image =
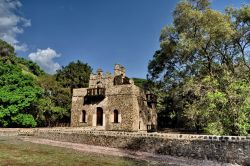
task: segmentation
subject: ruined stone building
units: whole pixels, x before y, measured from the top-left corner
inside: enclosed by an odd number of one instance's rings
[[[113,76],[111,73],[106,73],[105,76],[101,69],[98,69],[96,74],[90,74],[89,87],[87,88],[81,88],[73,90],[72,104],[71,115],[71,127],[84,127],[96,130],[125,131],[148,131],[156,129],[157,124],[156,103],[156,97],[135,85],[134,86],[133,80],[126,77],[125,70],[123,66],[117,64],[116,63]]]

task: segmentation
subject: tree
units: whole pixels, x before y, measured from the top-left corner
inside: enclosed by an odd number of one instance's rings
[[[92,68],[86,63],[82,63],[82,62],[78,60],[77,62],[72,62],[68,64],[68,65],[57,71],[57,72],[55,75],[56,79],[62,86],[66,88],[70,88],[70,89],[72,93],[73,88],[80,88],[87,87],[88,85],[89,77],[92,71]]]
[[[39,126],[52,127],[56,125],[58,123],[62,122],[62,118],[63,119],[66,117],[64,116],[69,117],[69,114],[67,109],[63,107],[56,106],[55,104],[56,103],[52,101],[51,98],[47,97],[42,97],[44,98],[40,98],[37,102],[37,107],[36,119],[38,123]]]
[[[55,123],[68,123],[70,120],[71,98],[70,90],[71,89],[62,87],[62,85],[57,82],[55,76],[48,75],[44,75],[40,77],[39,76],[38,82],[39,86],[43,89],[43,94],[41,98],[35,103],[36,115],[36,119],[38,123],[39,126],[53,126],[57,124]]]
[[[33,117],[29,108],[32,103],[36,101],[41,93],[40,88],[35,85],[33,78],[22,73],[21,69],[11,64],[6,64],[0,61],[0,125],[3,127],[36,127],[36,122]]]
[[[36,122],[32,114],[32,110],[30,108],[33,102],[37,101],[41,93],[41,89],[36,85],[36,81],[28,72],[24,72],[21,67],[17,61],[19,59],[15,55],[14,48],[4,41],[0,40],[0,126],[5,127],[36,127]]]
[[[173,14],[174,20],[172,25],[164,27],[160,35],[161,49],[156,52],[148,67],[149,71],[150,79],[157,83],[161,84],[161,92],[168,92],[167,97],[172,99],[178,105],[174,111],[165,106],[164,109],[170,112],[180,112],[182,118],[185,125],[196,129],[197,131],[202,130],[212,134],[222,134],[245,135],[250,128],[249,102],[250,64],[250,55],[249,51],[250,45],[250,6],[246,5],[239,9],[227,8],[224,13],[219,12],[211,9],[209,0],[190,0],[180,2],[175,9]],[[216,125],[216,129],[212,128]]]

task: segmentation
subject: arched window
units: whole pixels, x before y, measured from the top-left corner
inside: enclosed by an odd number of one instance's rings
[[[114,110],[114,123],[118,123],[118,110]]]
[[[82,111],[81,122],[85,123],[86,121],[86,111],[84,110]]]

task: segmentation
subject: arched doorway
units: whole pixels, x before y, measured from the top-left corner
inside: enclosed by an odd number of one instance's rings
[[[101,107],[97,107],[97,116],[96,123],[97,121],[97,126],[103,126],[103,109]]]

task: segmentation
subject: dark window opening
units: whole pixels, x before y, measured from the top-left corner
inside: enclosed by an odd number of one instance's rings
[[[81,119],[82,117],[82,122],[85,123],[86,121],[86,111],[84,109],[82,112],[82,116]]]
[[[114,110],[114,123],[118,123],[118,110]]]
[[[97,121],[97,126],[102,126],[103,124],[103,109],[101,107],[97,107],[97,118],[96,123]]]
[[[147,102],[147,106],[150,108],[153,108],[153,103],[149,102]]]

